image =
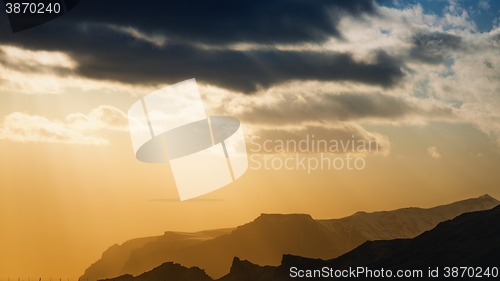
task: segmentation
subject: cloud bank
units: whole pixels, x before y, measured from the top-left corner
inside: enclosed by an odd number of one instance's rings
[[[128,127],[128,123],[126,115],[118,109],[111,106],[101,106],[91,111],[89,114],[76,113],[68,115],[64,121],[54,120],[50,120],[42,116],[28,114],[20,112],[15,112],[10,114],[5,117],[0,125],[0,139],[7,139],[12,141],[25,143],[30,142],[53,143],[79,144],[88,145],[105,145],[109,144],[109,140],[98,133],[102,130],[110,130],[125,131]]]
[[[5,21],[0,22],[0,72],[5,79],[0,81],[0,90],[15,89],[25,93],[37,92],[38,87],[27,87],[22,81],[54,81],[49,88],[51,92],[62,93],[72,88],[66,87],[72,80],[80,88],[87,87],[111,89],[118,85],[122,91],[129,93],[140,87],[154,88],[195,77],[200,84],[207,106],[212,113],[239,117],[251,130],[278,134],[284,130],[296,133],[319,129],[323,132],[340,133],[347,128],[362,136],[364,124],[409,125],[424,125],[434,121],[472,124],[500,144],[500,99],[497,94],[500,89],[500,27],[486,32],[479,32],[468,11],[456,1],[450,1],[441,15],[424,10],[421,5],[387,8],[374,1],[325,1],[293,1],[284,8],[279,1],[214,1],[211,5],[189,1],[173,4],[161,1],[145,1],[132,9],[128,1],[113,2],[85,1],[69,15],[35,29],[12,35]],[[27,58],[32,54],[47,54],[51,59],[27,62],[8,55],[16,52]]]

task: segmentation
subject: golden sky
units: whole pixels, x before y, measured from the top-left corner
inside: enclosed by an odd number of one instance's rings
[[[310,39],[265,43],[257,39],[219,43],[187,42],[172,35],[172,39],[146,27],[122,26],[110,22],[93,35],[80,30],[78,42],[89,43],[85,49],[70,45],[54,46],[33,35],[49,33],[53,29],[40,27],[16,36],[1,30],[0,52],[0,279],[70,278],[74,280],[110,246],[133,238],[160,235],[165,231],[193,231],[236,226],[251,221],[262,213],[306,213],[317,219],[344,217],[359,211],[387,210],[405,207],[429,207],[487,194],[499,199],[500,131],[498,109],[500,27],[481,32],[465,9],[451,3],[440,16],[426,11],[419,5],[404,8],[372,6],[378,13],[347,14],[334,21],[343,38],[331,34],[321,42]],[[145,164],[135,159],[128,130],[127,111],[134,102],[161,87],[193,77],[197,79],[207,114],[233,116],[241,119],[250,157],[253,146],[249,140],[258,135],[261,141],[281,139],[301,140],[312,134],[318,139],[377,140],[381,146],[379,153],[360,153],[366,164],[363,170],[321,170],[249,169],[240,179],[222,189],[186,202],[180,202],[169,164]],[[123,73],[122,69],[151,59],[146,53],[178,53],[170,44],[185,44],[201,63],[193,63],[191,71],[167,55],[160,66],[140,66],[141,73]],[[215,63],[208,58],[217,57],[219,52],[255,63],[236,69],[226,61]],[[124,64],[99,42],[107,43],[119,49],[119,54],[137,55],[137,59]],[[261,153],[270,157],[319,157],[313,153]],[[305,69],[289,71],[286,58]],[[154,74],[162,67],[175,69],[158,78]],[[99,34],[104,29],[117,43]],[[335,153],[328,157],[345,157],[346,153]],[[245,67],[262,71],[244,73]],[[63,28],[55,21],[52,28]],[[324,55],[331,60],[323,65]],[[142,76],[152,80],[141,83]]]

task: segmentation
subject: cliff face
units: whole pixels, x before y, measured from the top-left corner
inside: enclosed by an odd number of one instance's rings
[[[347,218],[327,220],[315,220],[308,215],[295,214],[287,215],[263,214],[253,221],[235,229],[210,234],[191,234],[167,233],[163,236],[125,253],[120,260],[122,267],[114,276],[125,274],[138,275],[165,262],[173,261],[189,267],[196,266],[204,269],[213,278],[219,278],[228,273],[235,256],[259,265],[279,265],[283,255],[293,255],[311,258],[332,259],[350,251],[367,241],[374,240],[389,240],[403,238],[412,238],[435,227],[441,222],[452,219],[463,213],[490,209],[498,205],[499,201],[486,195],[478,197],[428,209],[408,208],[391,211],[369,213],[359,212]],[[93,266],[91,273],[99,272],[99,266]],[[93,274],[94,280],[103,277]]]
[[[86,269],[84,274],[81,278],[81,280],[92,280],[115,277],[119,275],[130,254],[130,252],[134,250],[142,247],[146,244],[155,240],[158,237],[148,237],[144,238],[139,238],[130,240],[126,242],[121,245],[116,244],[107,249],[102,255],[101,259],[100,259],[93,264],[87,269]]]

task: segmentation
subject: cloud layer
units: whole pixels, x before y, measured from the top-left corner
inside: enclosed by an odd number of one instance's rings
[[[72,11],[71,17],[64,17],[61,21],[64,25],[86,22],[117,25],[122,26],[132,26],[148,34],[160,34],[172,41],[196,41],[205,43],[220,44],[243,42],[255,42],[269,44],[307,42],[321,42],[332,36],[340,36],[340,32],[335,25],[344,14],[353,15],[372,14],[376,11],[374,2],[370,0],[318,0],[314,1],[302,0],[289,1],[285,4],[278,0],[263,0],[241,1],[218,0],[207,2],[190,0],[171,2],[164,1],[144,0],[139,2],[113,0],[109,1],[87,0],[80,3],[76,9]]]
[[[47,77],[55,79],[53,89],[62,84],[67,91],[70,78],[78,88],[112,89],[118,84],[124,92],[139,86],[157,87],[195,77],[200,84],[207,106],[212,113],[238,117],[255,132],[259,129],[268,135],[286,130],[294,133],[315,130],[332,133],[377,134],[363,131],[363,124],[422,125],[435,121],[473,124],[500,144],[500,100],[497,94],[500,89],[500,27],[481,33],[460,3],[451,0],[441,15],[424,11],[421,5],[392,8],[383,7],[372,1],[292,1],[285,9],[276,1],[219,1],[212,4],[195,5],[190,1],[174,4],[156,1],[147,1],[132,10],[129,1],[114,2],[85,1],[70,14],[49,24],[17,34],[11,34],[6,21],[0,24],[0,74],[8,79],[0,80],[0,89],[7,90],[17,88],[25,92],[36,91],[40,87],[25,87],[32,81],[50,81]],[[23,56],[46,53],[51,60],[16,61],[9,54],[21,52]],[[144,14],[155,11],[146,22]]]
[[[17,112],[12,113],[5,117],[0,125],[0,138],[22,143],[31,142],[54,143],[80,144],[89,145],[107,145],[110,141],[98,133],[102,130],[116,130],[123,131],[127,130],[128,121],[126,115],[118,109],[110,106],[100,106],[86,115],[81,113],[76,113],[68,115],[65,121],[51,120],[41,116]]]

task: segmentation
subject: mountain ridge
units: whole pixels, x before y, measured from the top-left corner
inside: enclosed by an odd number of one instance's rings
[[[192,239],[198,235],[182,234],[180,239],[174,239],[175,233],[167,232],[158,238],[128,252],[127,258],[119,272],[107,273],[107,277],[129,274],[137,275],[168,261],[172,261],[188,267],[197,266],[204,269],[212,278],[219,278],[228,273],[235,256],[259,265],[279,265],[284,254],[288,254],[311,258],[332,259],[348,252],[369,240],[389,240],[401,238],[412,238],[433,228],[441,222],[454,218],[462,213],[490,209],[500,204],[500,202],[488,195],[478,197],[425,209],[414,207],[368,213],[359,212],[344,218],[324,220],[316,220],[307,214],[262,214],[253,221],[223,232],[214,234],[209,239]],[[82,277],[90,280],[101,279],[99,266],[91,266]]]
[[[429,279],[428,268],[440,268],[439,276],[431,279],[436,280],[447,280],[451,278],[445,276],[445,267],[457,267],[464,266],[475,268],[498,267],[500,258],[500,223],[500,205],[488,210],[465,213],[453,219],[441,223],[433,229],[425,232],[412,239],[404,239],[373,241],[368,241],[350,252],[331,260],[314,259],[291,255],[283,255],[279,266],[260,266],[234,256],[229,274],[215,280],[220,281],[284,281],[297,279],[289,275],[292,268],[303,270],[322,272],[323,267],[341,270],[360,267],[367,268],[373,271],[382,269],[393,274],[399,270],[405,270],[409,269],[413,272],[420,270],[422,279]],[[160,270],[156,269],[147,272],[151,277],[156,275],[157,279],[144,279],[145,273],[136,277],[125,275],[107,281],[138,281],[183,280],[184,275],[176,279],[177,275],[161,275]],[[184,272],[190,271],[191,276],[199,272],[199,268],[183,268]],[[204,274],[200,279],[190,279],[190,281],[203,281],[214,280]],[[495,280],[499,277],[483,275],[481,279],[490,280]],[[324,280],[324,277],[306,278],[310,280]],[[369,279],[362,275],[355,278],[362,280]],[[340,279],[335,277],[328,277],[333,280]]]

